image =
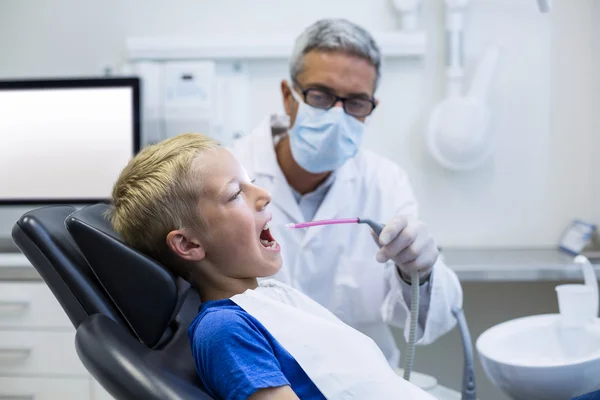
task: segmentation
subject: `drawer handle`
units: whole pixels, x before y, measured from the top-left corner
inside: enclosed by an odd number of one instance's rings
[[[26,359],[31,355],[32,349],[28,348],[0,348],[0,361],[10,361],[14,362],[17,361],[22,361]]]
[[[0,394],[0,400],[33,400],[35,399],[35,395],[16,395],[4,394]]]
[[[23,314],[27,311],[30,306],[30,303],[26,301],[0,301],[0,315],[18,315]]]

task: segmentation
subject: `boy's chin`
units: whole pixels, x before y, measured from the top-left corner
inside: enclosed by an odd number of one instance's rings
[[[261,269],[260,274],[257,278],[267,278],[273,276],[281,269],[282,263],[280,259],[279,262],[273,264]]]

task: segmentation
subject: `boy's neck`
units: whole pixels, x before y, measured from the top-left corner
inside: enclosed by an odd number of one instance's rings
[[[258,286],[257,278],[238,279],[230,278],[220,279],[220,282],[209,282],[206,280],[197,280],[196,285],[195,285],[200,295],[202,302],[227,299],[244,292],[249,289],[256,289]]]

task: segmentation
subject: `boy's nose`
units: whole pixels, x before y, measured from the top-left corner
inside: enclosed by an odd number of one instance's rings
[[[262,211],[262,210],[266,209],[266,207],[270,204],[270,200],[262,199],[261,201],[257,202],[257,207],[258,211]]]
[[[271,194],[267,191],[265,189],[259,188],[258,189],[257,204],[257,208],[258,210],[262,210],[266,208],[270,203],[272,199]]]

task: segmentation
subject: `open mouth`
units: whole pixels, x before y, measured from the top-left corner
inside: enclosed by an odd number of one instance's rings
[[[276,249],[278,244],[271,234],[268,223],[263,227],[263,228],[260,234],[260,242],[263,246],[264,247],[268,249]]]

